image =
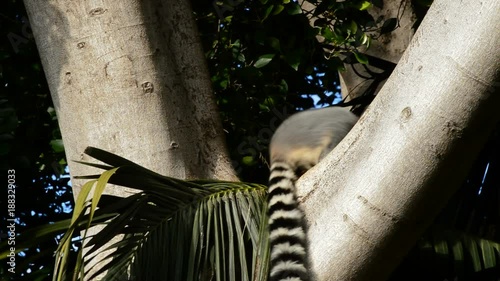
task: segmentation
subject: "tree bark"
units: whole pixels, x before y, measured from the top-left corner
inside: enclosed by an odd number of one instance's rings
[[[498,18],[500,2],[495,0],[474,1],[436,0],[394,72],[377,97],[345,140],[322,162],[311,170],[298,182],[299,192],[309,224],[309,235],[313,270],[318,274],[318,280],[385,280],[462,182],[477,154],[493,127],[500,119],[499,71],[500,67],[500,22]]]
[[[224,135],[214,101],[204,57],[188,1],[150,1],[116,0],[103,2],[73,1],[41,1],[25,0],[26,6],[58,117],[68,160],[90,160],[82,153],[87,146],[95,146],[123,156],[137,163],[160,173],[179,178],[205,178],[236,179],[225,150]],[[89,173],[88,167],[69,161],[71,175],[83,175]],[[73,180],[74,192],[78,194],[81,182]]]
[[[58,117],[71,175],[81,175],[96,174],[95,170],[87,166],[75,163],[70,160],[93,161],[82,153],[87,146],[95,146],[125,157],[158,173],[182,179],[202,178],[215,178],[229,180],[237,180],[226,151],[224,135],[215,104],[206,65],[189,1],[162,1],[158,0],[142,1],[129,0],[91,1],[70,1],[60,0],[44,1],[24,0]],[[124,197],[131,194],[126,190],[107,187],[106,192]],[[84,181],[72,178],[73,190],[76,198]],[[97,271],[99,266],[88,265],[93,269],[91,273]],[[93,228],[89,235],[100,230]]]

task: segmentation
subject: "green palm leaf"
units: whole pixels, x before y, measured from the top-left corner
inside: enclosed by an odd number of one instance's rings
[[[433,225],[419,240],[398,271],[394,274],[390,280],[430,280],[431,277],[435,280],[498,280],[498,274],[500,267],[500,243],[482,238],[460,231],[450,229],[445,226]]]
[[[194,280],[265,280],[268,262],[267,238],[264,208],[266,187],[258,184],[206,180],[202,181],[184,181],[160,175],[118,156],[96,148],[86,148],[87,154],[107,164],[103,165],[84,163],[107,171],[100,175],[80,177],[91,180],[78,197],[71,229],[67,233],[68,237],[83,224],[92,227],[92,218],[101,219],[106,215],[113,218],[104,221],[102,230],[90,238],[84,235],[84,254],[79,255],[74,280],[80,280],[85,276],[92,279],[98,274],[107,271],[105,280]],[[68,238],[60,245],[56,270],[59,280],[65,279],[71,272],[65,259],[71,243]],[[109,195],[101,195],[103,187],[108,183],[133,188],[138,192],[126,198]],[[92,262],[102,265],[101,269],[90,276],[88,265]],[[124,238],[111,245],[105,244],[120,233]],[[112,254],[107,254],[104,258],[95,254],[113,248]],[[85,200],[92,186],[96,187],[91,200]]]

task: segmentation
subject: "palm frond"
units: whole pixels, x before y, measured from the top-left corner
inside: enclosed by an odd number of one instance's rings
[[[81,280],[84,276],[91,279],[106,271],[105,280],[183,280],[265,280],[268,262],[267,237],[264,208],[266,192],[266,187],[258,184],[206,180],[200,181],[185,181],[160,175],[114,154],[95,148],[86,148],[87,154],[107,164],[105,165],[83,163],[106,170],[103,174],[83,177],[90,180],[80,194],[68,235],[77,230],[77,226],[95,226],[91,222],[99,218],[103,228],[91,238],[84,234],[84,250],[77,263],[74,280]],[[65,258],[71,242],[65,239],[58,251],[58,259],[55,276],[63,280],[71,271]],[[137,193],[125,198],[109,195],[102,195],[103,188],[109,183],[136,189]],[[90,277],[88,265],[96,263],[103,266]],[[105,244],[118,235],[123,235],[123,239],[111,245]],[[103,257],[96,254],[109,249],[115,250]],[[91,199],[86,200],[93,186],[94,192]],[[102,218],[106,215],[110,218],[103,223]]]
[[[421,237],[416,245],[405,259],[399,269],[395,272],[390,280],[498,280],[498,273],[500,269],[500,243],[482,238],[460,231],[450,229],[444,226],[434,225]]]

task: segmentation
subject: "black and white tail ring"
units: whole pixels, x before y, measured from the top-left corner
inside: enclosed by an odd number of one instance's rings
[[[271,260],[269,281],[304,281],[309,280],[309,275],[307,267],[307,241],[304,225],[304,216],[302,212],[298,207],[298,202],[295,193],[295,183],[296,177],[295,173],[289,165],[283,162],[272,163],[269,186],[268,205]]]

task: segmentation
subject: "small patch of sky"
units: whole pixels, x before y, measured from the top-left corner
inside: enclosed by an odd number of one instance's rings
[[[67,202],[63,202],[62,205],[63,210],[61,210],[65,213],[71,213],[73,209],[73,205],[72,202],[68,201]]]
[[[481,183],[481,185],[479,189],[478,194],[479,196],[482,192],[482,191],[484,184],[485,183],[489,168],[489,163],[487,163],[483,176]]]
[[[331,91],[325,91],[324,94],[327,97],[332,97],[330,96],[334,95],[333,104],[337,104],[341,102],[342,101],[342,97],[340,93],[341,87],[340,89],[340,85],[336,85],[336,90],[335,92]],[[315,106],[315,108],[321,108],[331,106],[328,104],[322,103],[320,104],[320,95],[302,94],[301,97],[306,98],[312,98],[314,102]],[[310,75],[306,77],[307,82],[310,84],[314,83],[315,81],[317,82],[319,86],[323,87],[324,85],[323,81],[320,79],[316,79],[311,75]],[[315,76],[320,78],[325,76],[325,73],[314,73]]]

